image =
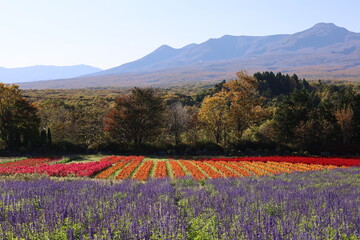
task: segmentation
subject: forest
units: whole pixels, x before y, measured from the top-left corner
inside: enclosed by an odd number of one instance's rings
[[[332,84],[321,81],[311,82],[294,75],[269,72],[258,72],[251,76],[245,72],[238,72],[234,80],[222,81],[214,85],[198,84],[167,88],[140,88],[136,87],[129,89],[102,88],[61,90],[22,90],[16,85],[0,84],[0,149],[2,155],[27,154],[41,155],[50,154],[79,153],[95,153],[173,155],[189,156],[204,155],[259,155],[288,154],[305,155],[310,154],[333,155],[360,154],[360,86],[352,84]]]

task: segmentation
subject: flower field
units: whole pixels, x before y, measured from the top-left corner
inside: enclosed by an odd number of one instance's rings
[[[183,178],[183,166],[189,165],[193,172],[198,171],[199,177],[216,174],[207,167],[213,169],[220,166],[218,174],[223,175],[230,174],[227,169],[233,168],[240,175],[244,166],[248,167],[246,174],[252,174],[250,166],[264,172],[270,170],[267,165],[265,170],[249,162],[204,162],[198,165],[190,161],[177,161],[163,162],[156,167],[160,161],[142,161],[139,167],[136,160],[129,160],[126,175],[135,166],[145,174],[136,173],[130,176],[143,180],[149,177],[144,172],[154,176],[157,168],[161,177],[165,166],[171,168],[179,179],[154,179],[144,182],[134,180],[114,181],[93,181],[85,179],[62,181],[47,178],[28,180],[0,179],[0,239],[91,239],[95,240],[112,239],[212,239],[226,240],[231,239],[360,239],[359,203],[360,199],[360,169],[355,167],[347,168],[338,168],[331,171],[304,171],[291,174],[276,175],[263,177],[217,178],[200,181],[187,177]],[[282,170],[286,165],[272,164],[274,173]]]
[[[240,177],[272,175],[295,172],[314,171],[354,166],[360,167],[360,159],[326,158],[294,157],[254,157],[232,158],[218,158],[199,160],[183,160],[146,158],[142,156],[107,156],[95,161],[88,162],[66,163],[57,163],[60,158],[41,158],[27,159],[0,164],[0,175],[27,174],[44,174],[56,177],[64,177],[68,176],[77,177],[93,177],[99,179],[135,179],[144,181],[153,178],[173,178],[192,177],[197,180],[205,179],[228,178],[236,178]]]

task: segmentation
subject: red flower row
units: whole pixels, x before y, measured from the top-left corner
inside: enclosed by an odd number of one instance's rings
[[[248,157],[228,158],[224,158],[204,159],[200,161],[209,161],[207,160],[216,161],[225,161],[230,162],[228,161],[242,162],[244,161],[253,162],[257,161],[262,162],[283,162],[294,163],[315,164],[324,165],[347,166],[355,166],[360,167],[360,160],[355,158],[351,159],[345,158],[333,158],[309,157],[289,156],[272,156],[268,157]]]
[[[83,163],[61,164],[49,165],[43,164],[36,166],[17,166],[5,168],[0,168],[0,174],[6,175],[13,174],[32,174],[36,173],[41,174],[46,174],[50,176],[67,176],[71,175],[79,177],[90,177],[99,172],[111,166],[111,162],[91,162],[87,163]]]
[[[34,166],[42,164],[51,162],[52,161],[58,160],[61,158],[32,158],[30,159],[26,159],[17,161],[9,162],[1,164],[0,163],[0,168],[14,167],[21,166]]]

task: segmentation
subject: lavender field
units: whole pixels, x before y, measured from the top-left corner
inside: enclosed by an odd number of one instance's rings
[[[143,183],[132,180],[117,182],[86,180],[52,180],[47,178],[28,180],[19,180],[6,178],[0,179],[0,239],[262,239],[360,239],[360,168],[349,168],[314,172],[309,172],[265,177],[232,179],[218,179],[202,181],[196,181],[192,179],[168,180],[154,180]]]

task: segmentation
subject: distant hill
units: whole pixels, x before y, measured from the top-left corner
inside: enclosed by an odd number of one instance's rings
[[[0,67],[0,82],[10,83],[19,82],[27,82],[43,80],[47,80],[65,78],[72,78],[87,74],[89,74],[103,70],[98,68],[86,65],[64,66],[45,66],[39,65],[35,66],[16,68],[4,68]]]
[[[116,86],[120,87],[143,86],[163,86],[193,82],[215,80],[233,77],[236,71],[243,70],[250,72],[269,70],[296,73],[301,77],[312,79],[335,79],[360,81],[360,33],[355,33],[331,23],[320,23],[307,30],[293,34],[285,34],[260,37],[248,36],[234,36],[226,35],[217,39],[211,39],[199,44],[191,44],[179,49],[164,45],[140,59],[117,67],[72,79],[21,84],[21,88],[74,88]]]

